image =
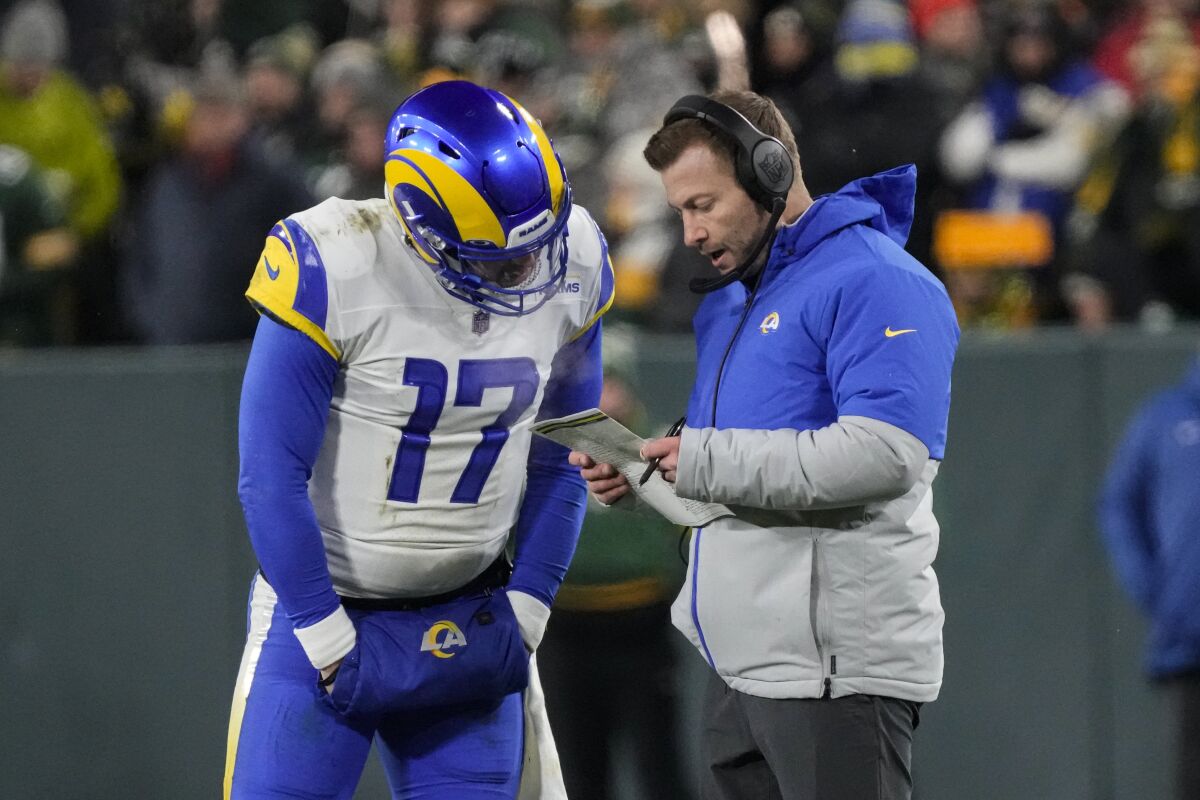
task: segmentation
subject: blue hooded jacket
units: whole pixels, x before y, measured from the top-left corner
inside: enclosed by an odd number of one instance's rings
[[[855,181],[835,193],[821,197],[794,223],[780,229],[753,299],[740,281],[706,297],[694,319],[697,344],[697,375],[688,409],[688,427],[808,430],[828,426],[840,416],[864,416],[891,424],[921,439],[935,460],[943,458],[950,396],[950,374],[960,331],[944,286],[903,248],[913,220],[916,169],[909,165]],[[736,330],[737,340],[721,368],[722,358]]]
[[[1126,590],[1149,617],[1152,623],[1146,667],[1157,678],[1200,669],[1200,493],[1197,482],[1200,471],[1200,361],[1195,362],[1182,382],[1154,396],[1133,419],[1109,469],[1100,504],[1100,523],[1113,565]]]
[[[868,694],[926,702],[936,699],[943,679],[942,608],[933,565],[940,534],[932,509],[932,485],[944,454],[952,366],[959,333],[953,309],[941,282],[902,248],[914,215],[915,168],[908,166],[865,178],[817,200],[800,218],[780,230],[753,295],[736,283],[706,297],[695,318],[698,351],[697,378],[681,443],[677,493],[697,500],[720,496],[733,513],[694,531],[686,585],[672,608],[672,620],[730,687],[752,695],[771,698],[810,698]],[[846,442],[859,435],[866,420],[908,432],[903,445],[919,463],[883,488],[880,455],[872,446],[847,445],[848,453],[817,450],[817,433],[841,421],[843,426],[822,440]],[[818,480],[808,474],[839,460],[881,482],[860,494],[830,492],[815,502],[797,501],[785,488]],[[916,452],[911,436],[925,445],[929,456]]]

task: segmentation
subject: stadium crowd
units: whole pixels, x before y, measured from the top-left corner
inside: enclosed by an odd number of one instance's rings
[[[684,247],[656,176],[640,153],[665,108],[679,95],[716,88],[751,88],[773,97],[793,124],[812,194],[829,193],[858,177],[912,161],[919,169],[918,206],[909,249],[944,278],[963,326],[1010,328],[1059,323],[1098,329],[1123,320],[1160,328],[1200,314],[1200,21],[1195,0],[908,0],[798,0],[782,3],[735,0],[260,0],[2,0],[0,15],[0,345],[210,342],[249,339],[256,317],[242,296],[266,232],[281,217],[331,196],[362,199],[383,193],[383,131],[397,102],[421,85],[462,75],[515,96],[542,119],[564,160],[578,202],[595,210],[612,247],[617,278],[615,316],[655,331],[687,331],[697,300],[685,287],[710,264]]]

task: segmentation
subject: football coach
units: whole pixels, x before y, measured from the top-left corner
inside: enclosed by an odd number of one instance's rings
[[[942,678],[942,608],[934,569],[940,531],[932,510],[932,485],[944,455],[952,366],[960,332],[944,286],[903,248],[913,219],[916,174],[912,165],[865,177],[815,201],[804,186],[794,136],[773,102],[751,92],[725,92],[679,99],[643,152],[664,183],[669,204],[681,216],[685,241],[710,259],[718,275],[693,282],[691,289],[706,295],[696,314],[697,372],[681,434],[648,442],[642,452],[683,497],[728,504],[734,514],[693,532],[686,583],[673,607],[673,620],[710,665],[704,699],[701,789],[705,800],[772,798],[791,800],[868,800],[912,797],[911,744],[922,704],[937,698]],[[570,456],[599,500],[612,504],[631,491],[630,483],[611,466],[577,452]]]

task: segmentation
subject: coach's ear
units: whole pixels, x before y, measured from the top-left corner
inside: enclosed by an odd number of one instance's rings
[[[507,590],[506,595],[513,609],[525,647],[531,654],[535,651],[544,635],[550,613],[550,608],[533,596],[517,590]]]

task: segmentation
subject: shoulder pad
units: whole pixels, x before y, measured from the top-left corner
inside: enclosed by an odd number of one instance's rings
[[[329,300],[328,284],[324,262],[312,237],[296,219],[288,218],[276,224],[268,236],[246,296],[256,308],[307,335],[337,360],[341,356],[326,331]]]
[[[574,206],[568,225],[570,256],[567,281],[580,280],[580,288],[587,302],[587,315],[584,322],[572,338],[578,338],[595,324],[611,307],[614,299],[614,272],[606,241],[597,224],[582,206]]]

